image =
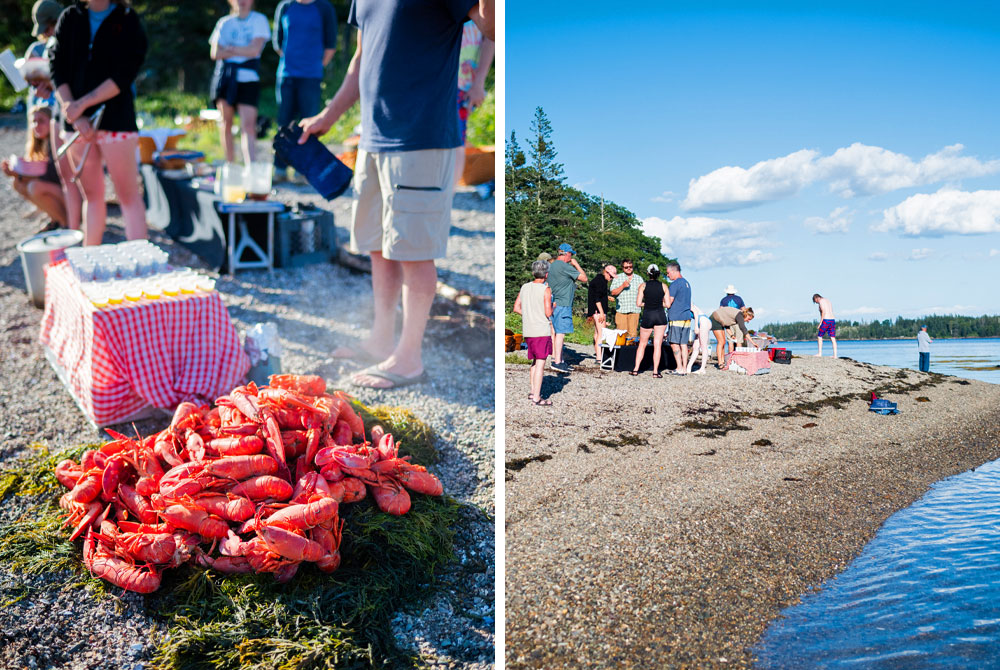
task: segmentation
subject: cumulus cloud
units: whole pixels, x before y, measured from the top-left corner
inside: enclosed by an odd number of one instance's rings
[[[981,161],[977,158],[960,155],[964,147],[960,144],[950,145],[917,161],[908,156],[879,147],[856,143],[839,149],[829,156],[821,157],[817,151],[804,149],[785,156],[762,161],[749,168],[726,166],[690,181],[687,195],[681,206],[688,211],[728,211],[796,195],[801,189],[816,182],[827,182],[830,190],[846,198],[887,192],[900,189],[964,178],[978,177],[1000,172],[1000,160]]]
[[[651,198],[651,202],[661,202],[666,203],[673,202],[677,194],[671,191],[664,191],[661,195]]]
[[[884,211],[882,222],[872,229],[881,232],[901,230],[902,234],[910,236],[939,236],[947,234],[974,235],[1000,232],[1000,190],[983,190],[971,192],[943,189],[933,194],[917,194],[908,198],[901,203]]]
[[[887,261],[889,259],[889,255],[884,252],[873,252],[868,256],[868,260],[879,262]]]
[[[837,233],[844,233],[848,232],[853,216],[853,212],[848,212],[848,207],[838,207],[832,211],[828,217],[809,217],[805,219],[804,223],[806,227],[818,233],[824,234]]]
[[[706,175],[690,181],[687,197],[682,203],[683,208],[690,211],[728,211],[794,195],[814,179],[816,151],[803,149],[783,157],[762,161],[748,169],[732,166],[722,167]]]
[[[908,260],[912,260],[915,261],[919,260],[923,260],[929,257],[933,252],[933,250],[929,248],[921,248],[919,249],[912,249],[911,253],[908,257]]]
[[[699,268],[719,266],[755,264],[776,260],[774,255],[763,250],[774,247],[775,243],[766,234],[771,226],[766,223],[754,223],[738,220],[707,217],[684,217],[676,216],[668,220],[657,217],[642,218],[644,233],[661,239],[661,248],[664,254],[678,258],[683,267]]]
[[[596,178],[592,178],[582,182],[574,183],[571,187],[577,190],[581,190],[585,187],[596,183]]]

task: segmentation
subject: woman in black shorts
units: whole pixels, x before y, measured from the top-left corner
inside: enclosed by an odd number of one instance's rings
[[[650,264],[647,269],[648,280],[640,286],[637,298],[637,305],[643,308],[640,324],[640,333],[639,344],[636,352],[634,368],[630,375],[637,376],[651,332],[653,336],[654,351],[653,358],[653,377],[659,378],[663,376],[658,371],[661,355],[662,342],[666,331],[667,323],[667,318],[665,310],[665,293],[663,285],[658,279],[660,274],[658,267],[654,264]]]

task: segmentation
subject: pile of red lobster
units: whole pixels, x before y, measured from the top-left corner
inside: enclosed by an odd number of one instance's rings
[[[399,516],[410,510],[409,490],[430,495],[442,495],[441,482],[422,467],[398,456],[393,437],[378,426],[372,427],[371,442],[366,442],[363,422],[344,393],[326,394],[326,382],[318,376],[273,375],[268,386],[258,388],[251,382],[218,399],[214,408],[182,402],[168,428],[143,440],[108,431],[116,439],[82,455],[81,464],[67,458],[56,466],[56,476],[69,490],[59,501],[75,528],[71,540],[85,535],[83,562],[93,574],[127,590],[148,593],[159,588],[162,570],[190,561],[228,573],[272,572],[279,581],[291,580],[302,561],[313,561],[321,570],[331,572],[339,567],[341,528],[339,504],[362,500],[369,492],[380,509]]]

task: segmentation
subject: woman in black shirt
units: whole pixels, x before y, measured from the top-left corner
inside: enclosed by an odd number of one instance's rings
[[[636,352],[634,368],[630,374],[634,376],[638,373],[650,335],[653,335],[654,352],[653,357],[653,377],[659,378],[663,376],[658,372],[661,355],[662,343],[667,325],[667,319],[665,309],[665,292],[662,284],[658,278],[660,274],[658,267],[654,264],[650,264],[647,269],[648,275],[648,280],[640,286],[636,304],[643,309],[640,325],[640,335],[639,344]]]
[[[83,192],[85,217],[85,245],[101,244],[106,223],[105,189],[102,161],[106,166],[122,210],[127,239],[146,238],[145,208],[140,192],[136,152],[138,141],[132,85],[145,58],[147,47],[146,37],[136,12],[128,6],[127,0],[79,0],[61,13],[49,52],[51,72],[65,121],[65,134],[78,129],[81,137],[68,149],[73,166],[79,167],[87,143],[93,143],[78,178]],[[91,125],[90,118],[102,103],[106,107],[97,130]]]
[[[601,363],[600,344],[603,329],[606,325],[608,309],[608,282],[616,276],[616,268],[612,265],[608,265],[588,283],[588,301],[587,314],[588,320],[593,322],[594,328],[595,359]]]

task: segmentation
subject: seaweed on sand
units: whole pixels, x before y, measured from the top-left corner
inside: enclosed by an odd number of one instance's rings
[[[393,434],[395,441],[399,447],[400,455],[409,455],[413,457],[413,462],[426,466],[437,462],[439,456],[434,444],[434,437],[432,429],[409,410],[401,407],[383,406],[368,407],[355,400],[353,406],[364,421],[367,439],[371,436],[370,430],[375,424],[380,424]]]
[[[306,564],[289,584],[278,584],[271,575],[222,576],[210,570],[194,568],[166,574],[155,609],[167,624],[167,634],[154,654],[155,666],[175,670],[192,668],[251,669],[360,668],[409,665],[413,662],[396,646],[389,628],[392,613],[429,595],[437,571],[452,558],[453,527],[459,515],[458,506],[452,499],[439,500],[415,494],[411,511],[403,517],[391,517],[365,502],[344,506],[343,565],[329,576]]]
[[[455,531],[469,515],[454,499],[413,494],[411,511],[401,518],[383,513],[369,499],[340,507],[344,521],[341,568],[328,575],[307,563],[288,584],[278,584],[272,575],[224,575],[192,565],[164,572],[161,589],[145,599],[146,606],[164,625],[165,635],[157,639],[152,666],[162,669],[264,669],[359,668],[413,666],[419,662],[397,647],[390,626],[394,612],[421,605],[441,586],[437,581],[443,567],[452,560]],[[52,473],[57,462],[68,457],[77,459],[87,445],[54,453],[40,446],[32,457],[0,472],[0,495],[21,497],[10,506],[22,509],[20,519],[0,521],[0,564],[24,573],[53,575],[47,587],[55,589],[86,585],[97,598],[111,597],[120,590],[88,575],[81,562],[81,542],[70,543],[57,501],[64,490]],[[378,408],[374,412],[364,407],[368,427],[375,416],[396,436],[405,435],[410,446],[431,445],[431,431],[409,412]]]

